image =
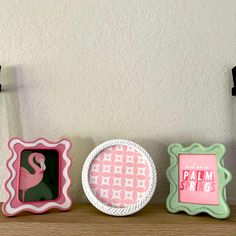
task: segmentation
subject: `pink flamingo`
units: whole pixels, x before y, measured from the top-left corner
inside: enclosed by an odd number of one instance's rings
[[[28,162],[30,165],[34,170],[34,174],[31,174],[28,170],[23,167],[20,167],[20,190],[22,190],[22,200],[24,203],[25,194],[28,189],[33,187],[39,184],[43,178],[43,172],[44,172],[46,168],[45,163],[45,159],[44,155],[40,153],[35,152],[31,154],[30,154],[28,158]],[[34,163],[34,158],[36,162],[40,164],[40,167]]]

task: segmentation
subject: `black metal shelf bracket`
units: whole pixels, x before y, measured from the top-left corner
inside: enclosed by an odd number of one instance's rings
[[[2,86],[0,82],[0,92],[2,92]],[[1,77],[1,64],[0,66],[0,79]]]
[[[236,96],[236,65],[232,70],[233,79],[234,87],[232,89],[232,96]]]

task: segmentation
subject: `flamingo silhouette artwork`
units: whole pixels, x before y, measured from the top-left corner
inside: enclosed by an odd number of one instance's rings
[[[46,168],[45,163],[45,159],[44,155],[40,153],[34,152],[29,155],[28,160],[29,165],[33,168],[34,172],[32,175],[26,168],[22,167],[20,167],[20,190],[22,190],[22,200],[24,203],[25,195],[25,194],[28,189],[33,187],[39,184],[43,178],[43,172],[44,172]],[[37,164],[35,164],[34,160],[35,161],[39,164],[40,164],[40,168]]]

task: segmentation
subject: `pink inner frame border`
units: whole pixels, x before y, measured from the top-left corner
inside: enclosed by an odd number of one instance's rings
[[[52,208],[57,208],[61,210],[68,210],[72,203],[71,197],[70,197],[68,192],[71,185],[72,181],[68,173],[71,166],[71,160],[68,167],[67,172],[67,176],[70,182],[67,188],[66,194],[69,199],[70,203],[66,209],[59,206],[61,204],[62,204],[67,200],[65,195],[62,192],[62,187],[66,184],[66,180],[62,173],[66,165],[66,161],[62,157],[62,153],[64,153],[66,149],[64,144],[59,142],[66,141],[69,143],[69,147],[66,152],[66,157],[69,158],[68,154],[71,147],[71,142],[67,139],[63,139],[57,142],[51,142],[43,138],[37,139],[31,142],[26,142],[18,138],[14,138],[8,141],[8,146],[11,151],[11,158],[9,158],[6,164],[8,170],[10,175],[5,184],[5,188],[7,191],[9,196],[7,200],[3,205],[3,210],[4,214],[9,216],[14,215],[22,211],[30,211],[34,213],[42,213]],[[58,156],[59,160],[58,161],[59,165],[58,172],[59,170],[58,177],[58,198],[53,200],[49,200],[28,202],[24,202],[20,201],[19,196],[20,171],[21,151],[26,150],[36,150],[40,149],[49,150],[55,150],[58,152]],[[11,186],[15,189],[15,193],[13,197],[7,186],[8,182],[12,179],[12,172],[9,167],[9,163],[12,159],[13,155],[13,151],[9,144],[14,140],[18,140],[23,143],[28,144],[32,144],[42,140],[43,141],[49,144],[56,145],[55,147],[49,147],[44,144],[40,143],[36,145],[31,147],[25,146],[20,143],[16,143],[13,148],[16,153],[17,157],[12,166],[16,172],[16,175],[12,181]],[[54,202],[60,204],[57,206],[48,207],[43,210],[35,210],[22,206],[29,205],[37,207],[41,207],[50,202]],[[10,214],[6,211],[5,207],[9,202],[13,208],[19,208],[15,214]]]

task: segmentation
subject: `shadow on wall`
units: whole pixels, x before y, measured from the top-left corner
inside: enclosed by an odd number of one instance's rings
[[[169,192],[169,183],[166,177],[166,169],[168,168],[169,164],[169,158],[170,160],[167,150],[168,146],[165,145],[155,140],[151,139],[133,139],[133,141],[137,143],[143,147],[149,153],[153,160],[154,161],[157,173],[157,186],[154,194],[152,198],[151,203],[164,203],[166,199]]]
[[[1,141],[0,145],[1,155],[2,160],[6,161],[10,157],[10,152],[7,147],[8,139],[16,136],[21,137],[22,135],[22,130],[20,109],[19,100],[19,91],[22,87],[20,86],[23,76],[22,78],[21,68],[12,66],[2,67],[1,81],[2,87],[2,91],[0,95],[0,113]],[[3,167],[4,169],[1,170],[0,181],[0,185],[3,186],[5,182],[9,175],[4,164]],[[4,201],[7,197],[7,193],[2,189],[0,192],[0,201]]]
[[[236,176],[235,177],[236,170],[235,172],[236,160],[236,97],[231,96],[231,122],[232,138],[232,142],[227,143],[225,144],[226,148],[225,167],[229,169],[232,174],[232,180],[227,187],[227,198],[230,204],[236,204],[236,190],[234,181]],[[233,85],[233,80],[231,70],[228,75],[229,81],[228,86],[229,92]]]
[[[23,79],[21,67],[13,66],[5,66],[7,67],[3,67],[2,73],[2,92],[3,92],[6,104],[6,112],[7,116],[8,128],[9,136],[12,137],[17,137],[15,136],[21,137],[22,135],[22,129],[20,117],[21,117],[20,111],[19,94],[19,90],[24,87],[23,86],[22,79]]]
[[[68,137],[72,143],[72,148],[70,152],[70,156],[72,161],[72,166],[71,168],[70,175],[72,179],[72,186],[70,192],[72,198],[74,202],[87,202],[86,196],[84,194],[82,186],[81,178],[82,168],[85,161],[85,160],[89,154],[94,148],[95,147],[95,143],[92,138],[71,137]]]
[[[229,143],[225,143],[226,149],[225,161],[224,162],[225,166],[232,174],[232,178],[231,182],[227,186],[227,197],[229,204],[231,204],[235,205],[236,204],[235,195],[236,197],[235,179],[236,175],[235,177],[236,158],[236,142],[233,142]]]
[[[230,116],[231,122],[232,142],[224,143],[226,147],[226,154],[224,164],[225,162],[225,166],[232,174],[232,179],[228,186],[227,187],[227,197],[229,204],[236,204],[236,194],[235,181],[236,173],[235,169],[236,165],[236,97],[230,95],[228,96],[231,96],[230,102],[231,112]],[[227,77],[229,78],[228,83],[228,91],[230,91],[233,86],[233,79],[231,71],[227,71]],[[233,68],[233,65],[228,66],[232,68]]]

